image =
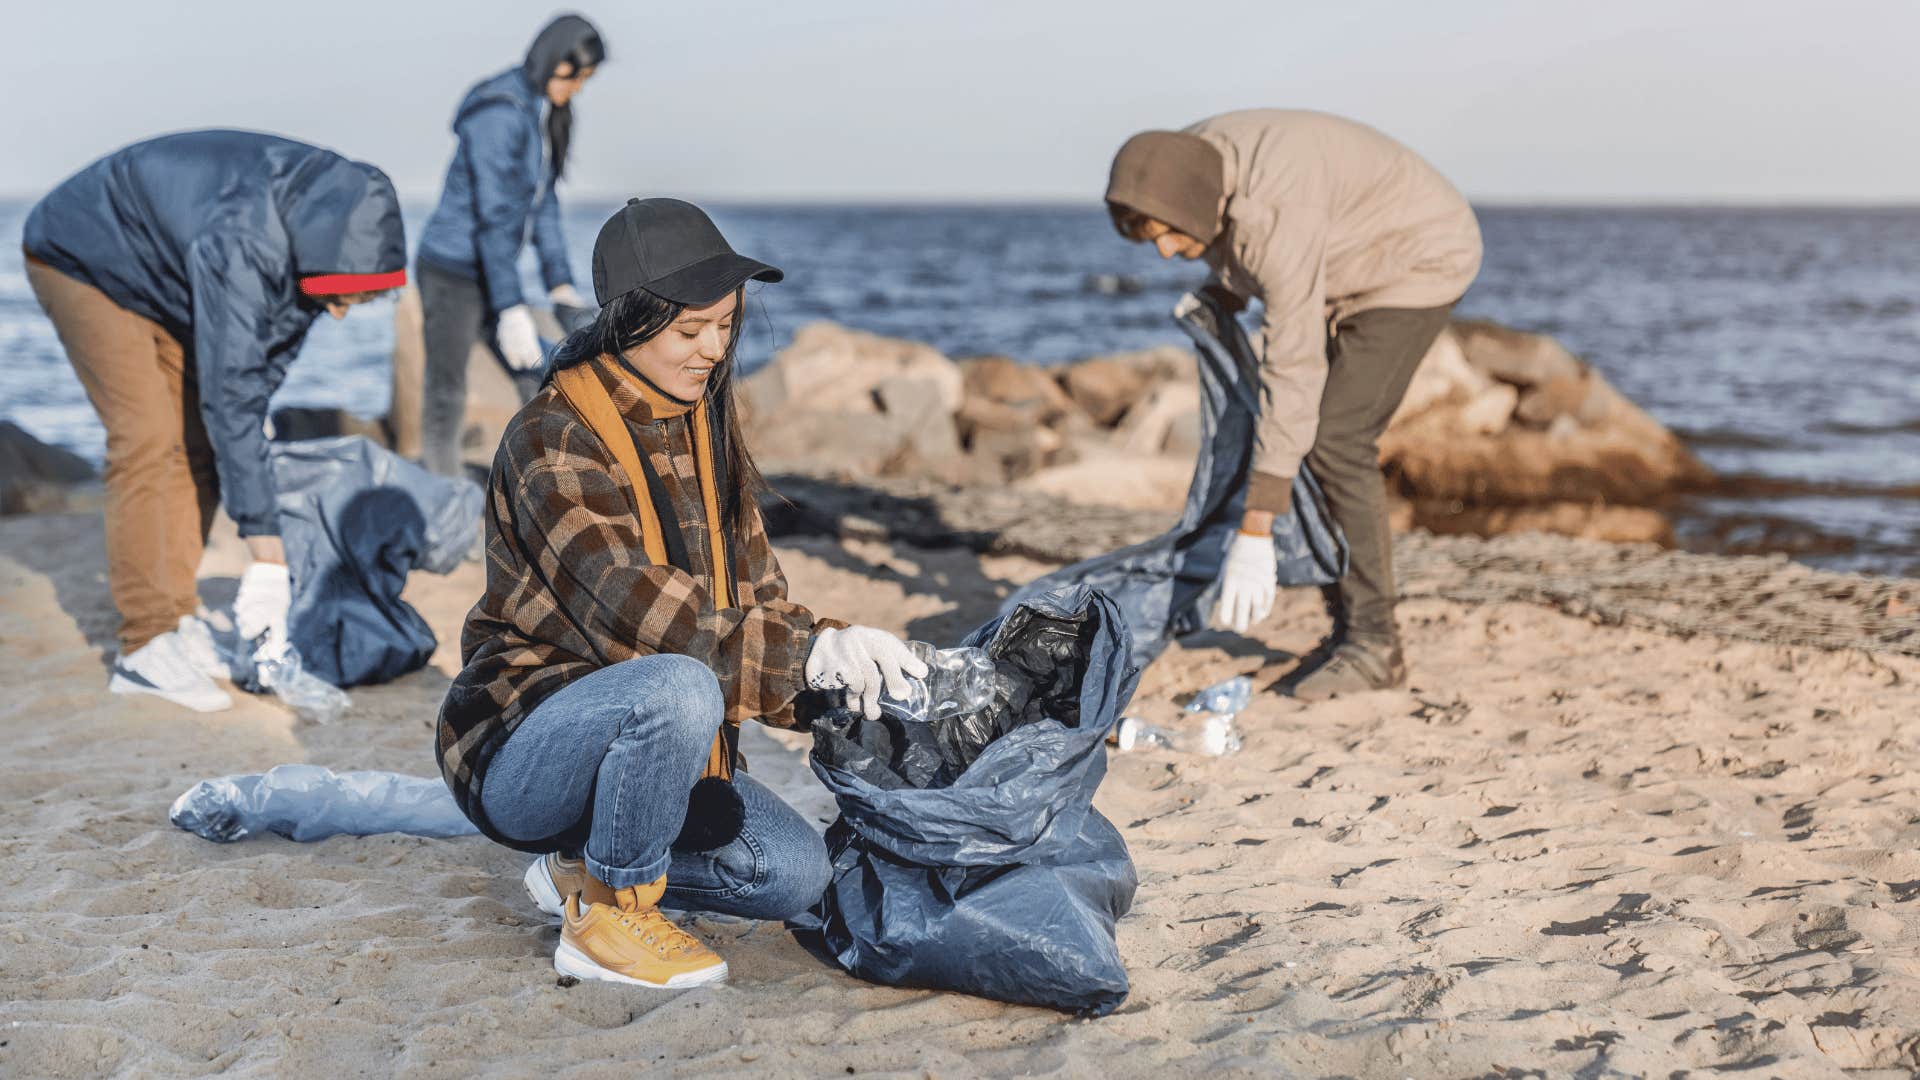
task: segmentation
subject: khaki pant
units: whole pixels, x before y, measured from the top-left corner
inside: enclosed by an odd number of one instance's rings
[[[121,307],[99,290],[28,257],[26,269],[31,289],[54,325],[61,342],[107,433],[105,527],[110,592],[122,619],[119,640],[123,656],[177,626],[179,617],[197,609],[196,574],[219,499],[214,455],[200,416],[197,385],[187,371],[184,346],[161,326]]]

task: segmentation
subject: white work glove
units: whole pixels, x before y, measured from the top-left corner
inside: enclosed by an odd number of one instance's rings
[[[564,283],[551,288],[548,294],[550,302],[556,306],[568,306],[578,308],[588,308],[592,306],[586,301],[571,283]]]
[[[285,639],[291,598],[289,570],[283,563],[253,562],[244,571],[234,603],[235,626],[242,638],[251,641],[272,630],[280,641]]]
[[[1277,560],[1272,536],[1237,532],[1228,548],[1221,575],[1222,586],[1214,621],[1216,626],[1244,634],[1252,626],[1266,619],[1272,611],[1277,591]]]
[[[523,303],[499,312],[495,332],[498,347],[508,366],[517,371],[530,371],[538,368],[543,360],[543,352],[530,309]]]
[[[804,667],[808,687],[817,690],[844,690],[850,705],[857,700],[860,712],[868,720],[879,719],[881,692],[900,700],[910,694],[909,678],[924,678],[929,670],[899,637],[880,629],[854,625],[843,630],[828,628],[818,632]]]

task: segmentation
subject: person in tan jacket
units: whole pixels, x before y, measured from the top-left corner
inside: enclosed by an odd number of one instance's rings
[[[1242,523],[1225,561],[1216,622],[1242,633],[1271,613],[1277,575],[1271,531],[1275,516],[1290,512],[1293,482],[1304,461],[1318,479],[1350,549],[1350,571],[1326,592],[1335,627],[1327,640],[1279,685],[1308,701],[1405,684],[1405,671],[1395,621],[1390,534],[1377,443],[1422,358],[1478,272],[1483,248],[1477,221],[1465,198],[1427,162],[1386,135],[1354,121],[1310,111],[1264,109],[1224,113],[1177,132],[1148,130],[1129,139],[1115,156],[1106,199],[1117,230],[1130,241],[1153,243],[1164,258],[1204,259],[1214,272],[1205,289],[1236,313],[1253,297],[1261,300],[1262,410],[1247,483]]]

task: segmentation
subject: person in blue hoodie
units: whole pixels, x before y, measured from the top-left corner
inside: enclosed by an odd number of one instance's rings
[[[323,311],[335,315],[405,283],[405,237],[395,189],[380,169],[295,140],[253,132],[210,130],[166,135],[117,150],[62,183],[32,208],[23,230],[27,276],[107,432],[105,518],[110,592],[123,619],[109,689],[116,693],[149,694],[204,712],[230,707],[231,699],[212,679],[223,670],[206,626],[197,619],[196,573],[215,510],[223,503],[251,554],[233,609],[245,637],[284,632],[291,590],[275,512],[276,496],[264,429],[269,403],[314,321]]]
[[[572,127],[572,101],[607,54],[596,27],[579,15],[561,15],[540,31],[520,65],[475,84],[461,102],[452,125],[459,140],[437,205],[424,228],[415,262],[422,307],[425,360],[420,426],[424,464],[445,476],[461,473],[460,441],[464,424],[468,355],[481,335],[491,332],[494,348],[510,370],[520,374],[523,396],[536,389],[543,351],[520,279],[518,260],[530,231],[550,301],[559,307],[589,308],[573,284],[554,184],[565,174]]]

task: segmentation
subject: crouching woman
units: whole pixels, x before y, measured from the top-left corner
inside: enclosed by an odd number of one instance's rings
[[[443,705],[436,742],[444,777],[474,824],[500,843],[541,855],[525,873],[528,890],[540,907],[563,918],[554,967],[563,974],[663,989],[721,981],[727,965],[702,942],[660,914],[659,905],[773,920],[803,912],[821,896],[830,875],[824,844],[807,820],[736,766],[737,725],[748,718],[791,727],[796,696],[808,687],[845,690],[873,712],[883,687],[898,693],[925,669],[900,639],[883,631],[824,620],[790,600],[753,496],[760,480],[737,428],[731,385],[746,281],[780,281],[781,271],[735,253],[703,212],[684,201],[633,200],[603,226],[592,256],[599,320],[564,343],[541,390],[508,425],[492,467],[488,497],[486,594],[468,615],[462,642],[463,667]]]

